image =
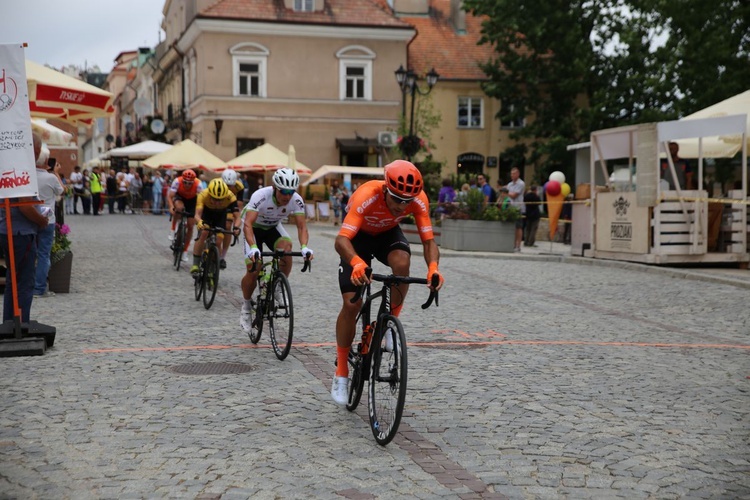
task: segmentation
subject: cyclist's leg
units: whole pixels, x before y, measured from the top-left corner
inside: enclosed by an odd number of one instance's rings
[[[348,356],[356,331],[356,318],[362,304],[361,300],[354,304],[350,303],[358,288],[351,282],[352,266],[342,259],[340,263],[339,286],[342,296],[342,307],[337,318],[336,327],[337,353],[337,360],[336,377],[344,377],[348,375]],[[373,250],[379,238],[360,232],[351,241],[356,253],[370,265]]]
[[[223,240],[221,251],[221,259],[226,259],[227,253],[233,238],[228,235]],[[232,214],[229,214],[225,222],[225,230],[232,230],[233,226],[233,218]]]
[[[191,268],[191,272],[195,271],[199,267],[200,263],[201,254],[205,247],[205,243],[207,238],[209,234],[209,230],[200,230],[200,234],[198,240],[194,243],[193,250],[193,267]]]
[[[246,306],[249,310],[251,299],[256,287],[258,274],[260,267],[260,262],[257,263],[253,272],[253,262],[245,256],[246,271],[241,281],[241,287]],[[253,228],[253,233],[256,244],[262,252],[264,245],[268,246],[269,238],[269,230],[257,228]],[[249,251],[249,247],[247,240],[243,239],[243,255],[248,255]],[[270,239],[271,244],[273,244],[274,239]]]
[[[290,252],[292,249],[292,242],[291,238],[280,222],[275,228],[279,236],[274,242],[274,250],[281,250],[285,252]],[[292,267],[292,260],[291,256],[287,256],[280,259],[279,264],[280,269],[287,277],[290,275]]]
[[[173,213],[171,225],[171,231],[173,235],[178,224],[182,217],[181,213],[184,209],[184,202],[179,198],[174,198],[173,209],[174,209]]]
[[[386,232],[381,235],[381,243],[374,254],[377,259],[390,267],[394,275],[401,276],[409,276],[410,268],[410,247],[400,227],[396,227]],[[409,288],[409,284],[401,284],[392,287],[391,300],[391,311],[394,316],[398,316],[402,308]]]
[[[183,251],[186,253],[188,251],[190,243],[192,240],[193,234],[193,230],[195,223],[195,219],[194,217],[197,200],[196,198],[193,198],[189,200],[184,200],[184,207],[185,211],[191,215],[187,220],[187,236],[184,247]]]

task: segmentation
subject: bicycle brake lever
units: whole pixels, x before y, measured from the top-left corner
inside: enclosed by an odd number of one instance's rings
[[[301,271],[301,272],[310,271],[311,271],[311,260],[309,259],[305,259],[304,265]]]

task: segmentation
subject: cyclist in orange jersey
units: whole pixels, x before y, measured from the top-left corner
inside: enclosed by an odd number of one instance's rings
[[[335,248],[341,258],[339,269],[339,283],[343,303],[336,322],[337,356],[337,366],[332,385],[331,394],[336,404],[345,405],[348,398],[348,355],[355,335],[357,315],[361,307],[361,300],[354,304],[350,302],[359,286],[370,282],[364,271],[371,263],[373,257],[390,268],[395,275],[408,276],[410,268],[410,247],[398,223],[409,215],[414,215],[424,249],[424,257],[428,267],[427,278],[429,282],[435,274],[439,277],[438,290],[442,287],[443,279],[438,270],[439,251],[434,239],[429,212],[429,200],[423,189],[424,184],[420,171],[411,163],[404,160],[396,160],[385,167],[385,181],[369,181],[357,189],[350,198],[347,214],[335,241]],[[401,311],[409,285],[403,284],[394,287],[392,291],[392,313],[397,316]]]
[[[171,228],[168,239],[173,240],[176,226],[181,218],[181,214],[175,212],[182,210],[190,214],[187,223],[188,230],[186,239],[183,250],[182,261],[187,263],[188,259],[187,252],[192,237],[195,221],[194,217],[198,193],[201,191],[200,183],[196,181],[196,175],[193,170],[188,169],[182,172],[181,176],[174,180],[168,192],[167,199],[169,209],[172,216]]]

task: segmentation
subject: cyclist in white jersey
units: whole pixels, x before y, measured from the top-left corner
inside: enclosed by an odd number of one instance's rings
[[[244,251],[247,271],[241,282],[244,304],[241,311],[240,324],[245,333],[250,332],[253,306],[251,298],[256,286],[258,270],[252,271],[254,262],[260,258],[261,249],[264,244],[270,249],[288,252],[292,250],[292,240],[281,223],[282,219],[288,216],[294,216],[302,254],[307,258],[313,259],[313,251],[307,247],[309,235],[306,223],[304,200],[296,191],[299,186],[299,176],[292,170],[285,167],[276,171],[273,177],[273,186],[262,188],[254,192],[242,213],[245,240]],[[285,257],[280,260],[280,268],[286,276],[290,275],[292,262],[291,257]]]

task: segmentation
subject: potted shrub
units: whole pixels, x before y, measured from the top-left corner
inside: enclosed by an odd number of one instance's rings
[[[70,230],[69,225],[57,223],[55,227],[55,235],[51,249],[50,260],[51,265],[48,274],[49,290],[58,293],[69,293],[72,268],[72,261],[73,255],[71,249],[71,243],[69,238]]]
[[[485,208],[483,194],[477,189],[472,189],[458,203],[456,210],[442,221],[442,247],[454,250],[498,252],[513,252],[515,237],[515,222],[523,216],[519,209],[511,206],[501,208],[494,204],[488,204]]]

